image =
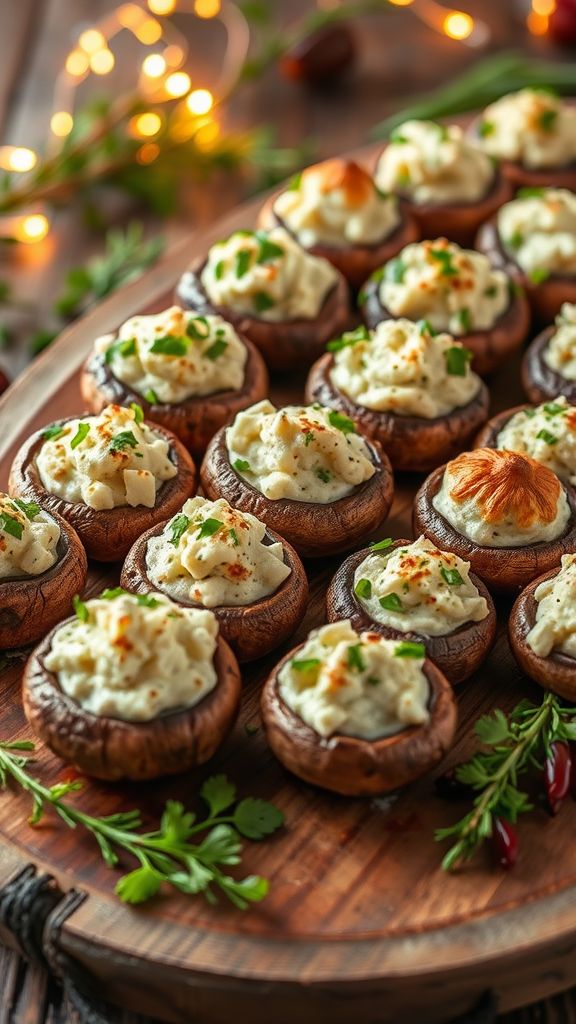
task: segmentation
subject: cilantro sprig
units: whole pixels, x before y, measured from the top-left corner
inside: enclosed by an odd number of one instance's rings
[[[77,780],[46,786],[27,770],[32,759],[26,754],[34,751],[34,743],[17,739],[13,742],[0,742],[0,785],[6,789],[9,779],[32,796],[33,809],[29,824],[37,825],[50,807],[69,828],[81,827],[94,837],[106,866],[112,868],[119,867],[121,855],[127,855],[139,865],[118,880],[114,890],[121,901],[132,904],[144,903],[159,893],[164,883],[188,896],[203,895],[209,903],[216,903],[218,891],[238,908],[244,910],[252,903],[260,902],[268,893],[269,885],[266,879],[255,874],[237,880],[228,873],[228,868],[241,862],[242,846],[240,837],[258,841],[270,836],[282,826],[285,817],[278,808],[262,799],[247,797],[238,802],[236,786],[223,774],[207,778],[200,790],[200,796],[208,809],[204,818],[186,810],[181,802],[167,800],[158,830],[143,833],[140,810],[134,809],[100,817],[86,813],[64,798],[82,789],[82,782]]]

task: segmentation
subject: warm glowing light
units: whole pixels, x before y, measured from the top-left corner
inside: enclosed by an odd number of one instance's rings
[[[549,20],[547,16],[539,14],[532,10],[528,15],[526,21],[529,31],[536,36],[542,36],[546,35],[548,30]]]
[[[206,123],[199,128],[194,136],[194,142],[196,147],[202,151],[208,151],[212,149],[218,140],[220,133],[220,126],[215,120],[207,119]]]
[[[37,164],[37,155],[33,150],[22,147],[15,147],[5,146],[0,149],[0,166],[7,170],[24,173],[31,170]]]
[[[450,38],[457,40],[464,40],[470,36],[474,28],[474,22],[471,16],[466,13],[458,11],[454,11],[447,14],[443,21],[443,32]]]
[[[16,238],[21,241],[26,242],[37,242],[45,238],[49,230],[49,222],[47,218],[44,214],[33,214],[25,217],[15,225],[14,233]]]
[[[50,125],[53,134],[59,137],[64,137],[70,134],[74,124],[72,115],[66,111],[58,111],[53,114],[51,118]]]
[[[89,54],[93,54],[106,47],[106,41],[104,35],[98,30],[93,28],[83,31],[79,38],[78,43],[82,50]]]
[[[146,45],[155,44],[162,36],[162,28],[159,22],[152,18],[147,18],[143,23],[134,26],[133,31],[140,42]]]
[[[413,3],[413,0],[390,0],[388,1],[394,5],[404,7],[404,6],[408,6]]]
[[[195,0],[194,11],[197,16],[206,19],[215,17],[219,14],[221,7],[221,0]]]
[[[126,3],[117,9],[116,13],[116,17],[119,23],[124,27],[132,30],[136,25],[140,25],[146,17],[145,13],[140,7],[133,3]]]
[[[137,161],[142,164],[148,164],[153,162],[160,154],[160,147],[155,143],[148,142],[142,145],[137,151],[136,156]]]
[[[132,118],[129,123],[129,127],[132,133],[138,136],[151,137],[157,134],[160,130],[162,126],[162,118],[156,113],[151,111],[143,113]]]
[[[172,97],[177,98],[182,96],[190,90],[191,81],[190,76],[184,72],[174,72],[166,78],[165,86],[166,92]]]
[[[166,62],[164,57],[161,54],[155,53],[147,56],[142,63],[142,70],[144,74],[151,78],[157,78],[162,76],[166,69]]]
[[[113,53],[108,49],[102,49],[92,55],[90,59],[90,66],[92,71],[96,74],[101,75],[105,75],[111,72],[114,67],[115,61]]]
[[[212,108],[214,101],[212,94],[208,89],[194,89],[188,96],[186,100],[186,104],[190,112],[195,115],[202,115],[208,113]]]
[[[557,4],[556,0],[532,0],[532,8],[535,14],[545,17],[549,17],[556,10]]]
[[[164,51],[164,57],[167,64],[172,67],[177,67],[182,64],[184,57],[184,53],[180,47],[176,45],[169,45]]]
[[[176,6],[176,0],[148,0],[148,6],[152,13],[157,15],[164,16],[171,14],[174,10]]]
[[[69,54],[66,60],[65,65],[66,71],[71,75],[75,77],[80,77],[85,74],[89,66],[89,60],[87,55],[83,52],[79,50],[72,50]]]

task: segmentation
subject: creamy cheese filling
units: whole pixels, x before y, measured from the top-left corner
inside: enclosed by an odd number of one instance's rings
[[[283,548],[280,542],[265,544],[266,525],[252,515],[233,509],[225,499],[213,501],[197,496],[185,502],[182,509],[165,527],[162,534],[149,540],[146,553],[146,566],[149,577],[156,586],[177,600],[197,603],[209,608],[221,606],[245,606],[272,594],[290,574],[291,570],[285,563]]]
[[[544,363],[550,368],[567,380],[576,381],[576,304],[564,303],[555,320],[555,331],[543,351],[542,356]]]
[[[381,192],[367,172],[353,161],[333,160],[309,168],[294,179],[291,188],[279,195],[273,207],[276,213],[304,247],[325,244],[338,246],[374,244],[385,239],[400,223],[400,213],[397,197]]]
[[[214,613],[205,610],[181,608],[162,594],[131,596],[118,588],[77,607],[77,617],[59,627],[53,637],[50,649],[44,660],[46,668],[56,674],[61,689],[86,711],[96,715],[136,722],[148,721],[165,712],[193,707],[215,688],[218,680],[214,665],[218,627]]]
[[[525,638],[534,653],[541,657],[548,657],[554,650],[576,659],[576,554],[567,554],[562,557],[560,570],[557,575],[539,585],[534,592],[537,608],[534,625]]]
[[[489,612],[487,603],[469,577],[470,564],[452,553],[440,550],[422,536],[411,544],[392,550],[380,547],[367,556],[357,567],[354,577],[354,591],[358,600],[373,620],[402,632],[415,632],[423,636],[442,636],[452,632],[468,622],[477,622],[486,618]]]
[[[401,191],[416,203],[448,204],[455,202],[473,202],[485,196],[493,184],[495,172],[492,161],[474,141],[464,135],[460,127],[454,125],[446,126],[430,121],[409,120],[403,123],[393,133],[389,143],[380,158],[376,173],[376,180],[381,189]]]
[[[383,269],[379,291],[381,303],[396,317],[404,317],[416,321],[426,318],[434,331],[446,331],[459,337],[472,331],[490,329],[509,305],[509,280],[504,272],[493,269],[487,257],[480,253],[462,249],[456,244],[441,238],[407,245],[395,259],[388,262]]]
[[[468,404],[479,391],[481,384],[479,377],[470,370],[471,353],[446,333],[434,334],[425,320],[418,324],[406,319],[382,321],[372,332],[360,327],[328,345],[334,353],[334,364],[330,372],[330,379],[333,385],[357,404],[374,410],[429,419],[450,414],[454,409]]]
[[[482,547],[518,547],[534,543],[552,541],[561,535],[567,527],[571,514],[566,494],[557,477],[548,469],[524,455],[511,452],[478,449],[473,452],[465,453],[447,465],[440,488],[432,501],[434,508],[461,534]]]
[[[154,506],[158,489],[163,482],[175,476],[177,471],[169,456],[170,452],[168,442],[143,422],[141,409],[109,405],[99,415],[82,417],[47,429],[36,462],[41,481],[46,490],[69,502],[81,502],[96,510],[110,509],[120,506]]]
[[[576,195],[564,189],[543,189],[539,190],[527,190],[528,194],[522,195],[501,207],[498,216],[498,232],[503,245],[512,254],[515,261],[535,284],[539,284],[553,273],[571,276],[576,275]]]
[[[278,227],[267,232],[237,231],[225,241],[213,245],[209,251],[207,261],[201,275],[201,280],[210,301],[217,306],[231,308],[268,321],[284,321],[294,319],[313,319],[317,317],[329,292],[337,283],[338,275],[330,263],[307,252],[285,229]]]
[[[322,406],[290,406],[278,409],[267,399],[238,414],[226,431],[226,442],[230,463],[239,475],[268,498],[275,500],[285,498],[299,501],[325,504],[346,496],[376,473],[368,446],[348,417]]]
[[[412,726],[421,725],[429,720],[428,704],[430,687],[423,670],[424,654],[423,646],[386,640],[374,633],[355,633],[348,621],[339,621],[312,631],[305,643],[278,673],[278,686],[282,700],[312,729],[324,738],[338,734],[373,740],[398,733]]]
[[[113,375],[151,403],[180,403],[193,396],[203,396],[226,390],[239,390],[243,383],[247,353],[234,328],[219,316],[198,316],[192,311],[185,311],[176,305],[158,314],[133,317],[123,324],[117,334],[106,335],[96,340],[95,351],[102,353]]]
[[[38,576],[53,566],[57,560],[57,548],[61,532],[55,520],[35,503],[11,498],[5,493],[0,492],[0,580],[12,577],[25,576]]]
[[[509,419],[496,438],[496,446],[500,449],[507,449],[524,453],[546,466],[566,483],[576,484],[576,408],[570,405],[564,396],[559,396],[553,400],[517,413]]]
[[[566,104],[558,97],[546,91],[527,88],[503,97],[485,109],[479,125],[480,143],[487,152],[497,158],[521,163],[530,168],[559,167],[570,163],[576,159],[576,107]]]

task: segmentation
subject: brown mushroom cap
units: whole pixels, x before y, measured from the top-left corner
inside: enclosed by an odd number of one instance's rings
[[[559,395],[564,395],[569,403],[576,404],[576,381],[569,380],[547,365],[543,358],[545,350],[556,331],[556,326],[550,326],[540,333],[531,343],[524,354],[521,367],[521,377],[523,389],[530,401],[536,404],[554,399]]]
[[[481,227],[476,238],[476,248],[487,256],[494,266],[505,271],[519,283],[525,291],[537,323],[546,325],[552,323],[564,302],[576,303],[576,277],[553,273],[543,281],[537,284],[532,281],[504,248],[499,235],[496,216],[493,216]]]
[[[233,418],[238,412],[267,397],[269,384],[267,369],[259,352],[249,340],[241,338],[247,350],[243,385],[237,390],[229,389],[202,396],[192,396],[179,403],[152,403],[114,375],[103,353],[93,352],[84,364],[80,381],[81,392],[88,409],[97,415],[109,404],[128,406],[132,403],[140,404],[146,417],[175,434],[195,458],[201,458],[211,438],[218,429]]]
[[[470,402],[444,415],[432,419],[375,410],[359,405],[332,384],[330,376],[334,363],[334,356],[328,352],[311,367],[306,385],[305,396],[308,403],[316,402],[342,412],[357,422],[364,435],[380,443],[388,456],[394,469],[406,471],[427,471],[441,463],[447,461],[464,448],[488,415],[489,403],[489,393],[484,383]]]
[[[548,657],[541,657],[534,652],[527,642],[527,635],[535,624],[537,608],[534,592],[539,585],[560,573],[560,564],[534,580],[523,590],[514,603],[509,620],[509,638],[511,649],[521,669],[531,678],[544,688],[552,691],[569,701],[576,702],[576,659],[553,649]]]
[[[168,429],[147,420],[147,425],[157,434],[167,441],[170,447],[170,457],[177,469],[177,475],[162,483],[157,492],[155,507],[137,506],[119,506],[112,509],[96,510],[80,502],[70,502],[46,490],[41,481],[36,462],[36,458],[43,443],[45,427],[31,435],[16,454],[10,471],[9,484],[10,494],[28,501],[35,501],[51,515],[58,514],[73,526],[83,543],[89,557],[102,561],[114,561],[124,557],[133,543],[144,531],[174,515],[193,492],[196,479],[196,470],[190,455],[179,440]],[[67,417],[57,422],[64,424],[77,417]]]
[[[496,547],[480,546],[459,532],[437,511],[432,502],[441,487],[446,466],[441,466],[429,475],[416,494],[413,513],[413,527],[416,535],[424,534],[441,549],[449,550],[471,563],[472,569],[494,592],[514,591],[560,562],[561,556],[576,549],[576,495],[571,487],[563,486],[570,508],[571,516],[564,533],[553,541],[533,543],[523,546]],[[549,499],[560,483],[551,471],[524,455],[485,448],[483,452],[493,451],[499,455],[528,461],[538,467],[538,471],[547,470],[541,477],[542,485],[537,494],[530,494],[530,480],[525,480],[525,486],[515,493],[527,513],[533,511],[533,501],[537,498]],[[483,482],[487,497],[491,492],[492,500],[498,502],[499,496],[506,488],[495,490],[484,472]],[[479,450],[464,454],[460,458],[478,454]],[[551,477],[553,486],[547,485]],[[481,471],[479,466],[478,471],[480,480]]]
[[[344,242],[340,245],[320,243],[305,247],[308,251],[327,260],[336,267],[354,288],[358,288],[375,269],[395,256],[406,245],[419,239],[418,227],[408,209],[408,204],[400,200],[400,220],[396,227],[379,242],[367,244],[351,244]],[[352,209],[366,200],[374,191],[374,181],[368,172],[354,161],[336,157],[303,170],[302,177],[317,175],[321,177],[325,191],[343,188],[348,194],[350,205]],[[277,192],[264,203],[258,218],[259,227],[267,230],[280,226],[299,242],[298,236],[275,210],[275,203],[281,192]]]
[[[219,606],[210,608],[218,620],[221,635],[231,647],[239,662],[243,663],[264,656],[291,636],[304,616],[308,603],[308,582],[302,562],[294,549],[279,535],[267,528],[265,539],[269,543],[282,543],[285,563],[291,570],[290,574],[272,594],[244,606]],[[204,607],[194,602],[178,600],[160,586],[152,582],[149,576],[146,561],[147,544],[150,539],[161,534],[166,524],[162,523],[149,530],[138,539],[129,551],[123,566],[120,581],[123,587],[133,593],[163,592],[182,607]]]
[[[496,613],[493,600],[485,585],[474,573],[470,573],[470,579],[488,605],[488,616],[479,622],[466,622],[449,633],[439,636],[427,636],[410,630],[402,631],[372,619],[354,592],[354,577],[356,569],[371,552],[368,547],[349,556],[334,575],[327,592],[327,616],[329,623],[347,619],[357,632],[368,631],[376,632],[387,639],[402,640],[425,643],[427,655],[447,677],[452,684],[458,684],[474,673],[486,658],[494,641],[496,628]],[[396,541],[386,550],[390,551],[412,544],[411,540],[401,539]]]
[[[443,236],[465,247],[473,245],[474,239],[480,225],[491,216],[504,204],[513,198],[514,191],[510,182],[497,166],[494,171],[494,175],[485,193],[479,199],[470,201],[435,202],[431,201],[419,203],[412,199],[407,191],[398,190],[410,214],[417,224],[421,238],[435,238]],[[377,158],[376,171],[380,160],[386,148],[385,146]]]
[[[482,376],[490,374],[516,351],[520,347],[528,332],[530,320],[529,308],[525,295],[518,289],[516,294],[511,295],[510,303],[491,328],[483,330],[475,330],[459,336],[455,339],[473,352],[472,369]],[[365,322],[369,328],[374,329],[382,320],[398,319],[380,300],[380,282],[373,278],[368,280],[362,290],[361,310]]]
[[[298,501],[286,498],[274,500],[268,498],[245,481],[230,464],[226,444],[225,427],[211,440],[200,470],[202,488],[207,497],[213,500],[223,496],[234,507],[254,515],[292,544],[302,557],[320,557],[349,549],[371,534],[388,514],[393,499],[393,477],[389,461],[377,442],[366,440],[370,456],[376,470],[372,477],[357,487],[347,496],[326,504]]]
[[[522,187],[539,188],[565,188],[576,192],[576,160],[563,165],[540,168],[530,168],[518,161],[500,160],[499,165],[503,175],[511,184],[514,190]],[[471,122],[468,129],[468,134],[477,141],[481,138],[478,130],[482,119],[481,114]]]
[[[39,575],[7,578],[0,580],[0,649],[11,649],[35,642],[49,630],[70,613],[74,595],[82,593],[86,582],[87,559],[85,550],[76,532],[71,525],[55,512],[49,511],[51,516],[60,528],[60,536],[56,550],[57,560],[53,566]]]
[[[276,667],[266,681],[261,696],[261,708],[267,739],[275,755],[287,769],[305,781],[346,796],[371,796],[391,791],[408,784],[437,765],[452,744],[457,722],[457,710],[452,688],[440,670],[426,658],[423,670],[430,684],[429,721],[421,726],[411,727],[391,736],[371,741],[337,734],[325,739],[304,722],[281,698],[277,675],[285,663],[293,658],[301,646],[291,651]]]
[[[340,334],[350,326],[352,318],[346,279],[339,274],[336,284],[330,289],[316,318],[312,319],[294,319],[283,321],[267,321],[260,317],[229,307],[212,305],[201,281],[201,275],[207,260],[202,259],[195,262],[181,277],[176,290],[177,301],[184,307],[193,309],[200,315],[219,314],[232,324],[239,333],[250,340],[261,353],[270,370],[297,370],[309,365],[322,353],[328,340]]]
[[[52,630],[30,656],[23,675],[23,701],[26,717],[35,734],[58,756],[74,764],[79,770],[97,778],[108,780],[128,779],[138,781],[179,773],[206,762],[221,744],[235,722],[240,702],[241,678],[236,659],[223,639],[218,637],[214,661],[218,681],[214,689],[192,708],[169,712],[147,722],[130,722],[106,716],[99,716],[85,710],[60,688],[56,675],[46,669],[44,660],[50,648],[56,630]]]

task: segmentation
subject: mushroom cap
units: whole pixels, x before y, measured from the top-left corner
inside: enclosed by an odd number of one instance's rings
[[[334,158],[312,166],[302,172],[302,181],[306,183],[316,182],[322,195],[339,189],[344,193],[347,205],[351,208],[359,207],[369,199],[374,192],[374,182],[369,173],[355,161],[341,158]]]
[[[526,529],[538,523],[548,524],[554,521],[558,513],[558,502],[562,489],[559,479],[552,471],[526,454],[490,448],[479,448],[473,451],[463,453],[447,464],[446,473],[450,497],[457,503],[472,499],[476,502],[480,517],[487,523],[500,523],[511,518],[521,529]]]

